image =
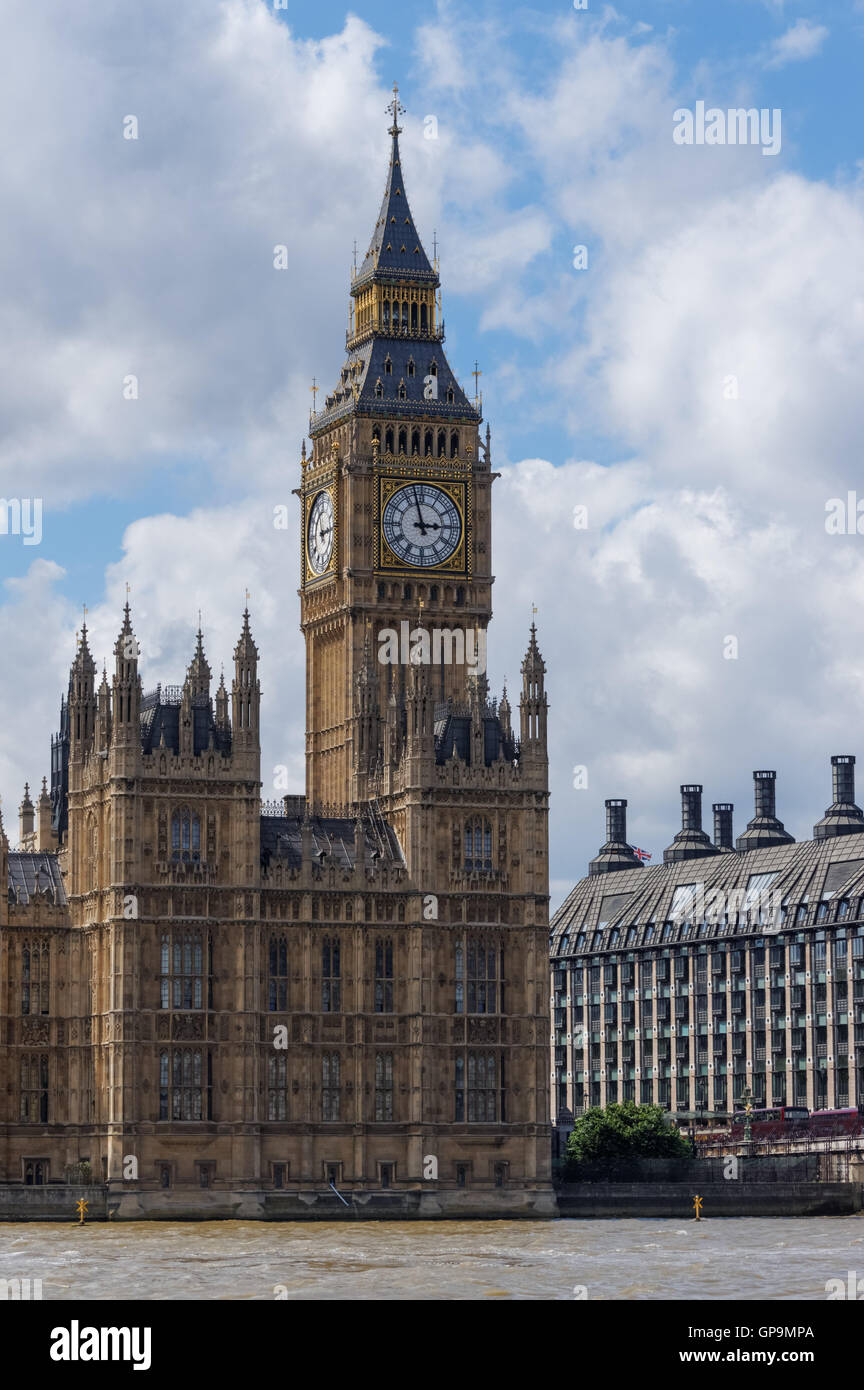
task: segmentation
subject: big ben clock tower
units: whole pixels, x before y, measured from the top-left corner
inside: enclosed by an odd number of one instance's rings
[[[486,632],[491,616],[491,469],[489,429],[482,438],[479,401],[467,398],[445,357],[438,266],[427,258],[408,203],[399,148],[401,106],[393,86],[390,171],[368,252],[352,278],[350,324],[340,378],[311,420],[312,452],[302,458],[301,624],[307,647],[307,801],[311,809],[349,814],[375,802],[396,830],[411,872],[438,886],[467,865],[518,872],[519,885],[546,892],[546,709],[541,659],[533,637],[524,674],[522,748],[511,728],[509,702],[490,703],[485,675]],[[537,827],[509,826],[474,805],[493,768],[508,782],[508,811],[515,810],[513,776],[517,775],[520,810],[530,786],[540,792]],[[471,803],[482,843],[466,855],[465,810]]]

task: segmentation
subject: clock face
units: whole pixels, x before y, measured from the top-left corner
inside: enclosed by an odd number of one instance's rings
[[[385,505],[382,518],[383,534],[394,555],[404,564],[419,567],[437,566],[448,560],[458,548],[462,535],[462,521],[459,510],[450,495],[440,488],[427,482],[407,483],[394,492]]]
[[[334,514],[332,498],[329,491],[321,491],[315,499],[309,514],[307,534],[307,551],[309,564],[314,573],[323,574],[329,566],[333,550]]]

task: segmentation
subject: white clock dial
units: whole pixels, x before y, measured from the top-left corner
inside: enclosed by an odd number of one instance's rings
[[[334,512],[332,498],[329,491],[322,491],[316,496],[309,514],[307,537],[307,551],[310,567],[317,574],[322,574],[329,566],[333,549],[334,523]]]
[[[394,555],[406,565],[421,567],[437,566],[447,560],[456,552],[462,537],[462,521],[459,510],[450,495],[442,489],[427,482],[407,483],[394,492],[385,505],[382,520],[383,534]]]

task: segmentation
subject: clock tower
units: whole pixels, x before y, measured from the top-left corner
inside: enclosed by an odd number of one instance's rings
[[[486,634],[491,615],[491,498],[493,479],[488,426],[481,436],[480,400],[466,397],[445,356],[438,265],[426,255],[409,206],[401,162],[398,89],[393,88],[390,161],[384,193],[368,252],[353,274],[345,359],[336,385],[311,418],[312,454],[302,452],[301,624],[307,647],[307,802],[310,809],[350,815],[374,802],[396,831],[411,873],[436,886],[467,865],[518,872],[519,886],[546,894],[546,762],[543,664],[532,634],[522,699],[535,702],[536,717],[523,716],[522,747],[510,725],[509,703],[490,701],[485,673]],[[476,804],[492,775],[524,817],[530,788],[530,824],[508,827]],[[465,806],[475,812],[481,842],[467,853]]]

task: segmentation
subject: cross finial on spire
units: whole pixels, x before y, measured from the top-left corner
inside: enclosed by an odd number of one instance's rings
[[[389,133],[394,137],[400,133],[402,128],[398,126],[398,119],[399,115],[404,114],[405,109],[398,100],[398,86],[394,81],[393,88],[393,97],[391,101],[385,109],[388,113],[392,113],[393,122],[389,129]]]

